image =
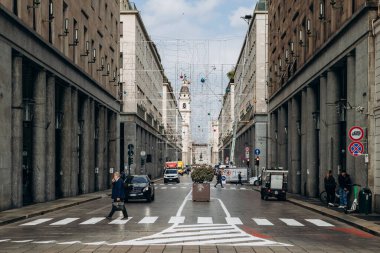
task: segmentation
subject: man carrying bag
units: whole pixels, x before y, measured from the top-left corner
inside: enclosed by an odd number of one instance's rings
[[[123,180],[120,178],[120,174],[119,172],[115,172],[113,176],[112,183],[113,185],[112,190],[112,194],[111,198],[113,199],[111,212],[109,214],[106,218],[108,219],[112,219],[112,217],[115,211],[122,211],[124,216],[123,219],[128,219],[128,215],[124,204],[125,193],[124,184]]]

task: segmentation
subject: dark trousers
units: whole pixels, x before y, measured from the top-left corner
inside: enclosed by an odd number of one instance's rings
[[[243,185],[241,180],[240,178],[236,184],[240,184]]]
[[[328,189],[327,191],[326,189],[327,197],[327,203],[334,203],[335,199],[335,190],[333,189]]]
[[[112,217],[115,211],[120,211],[124,212],[123,213],[124,218],[127,218],[128,217],[128,213],[127,212],[124,204],[121,206],[121,210],[119,208],[112,204],[112,208],[110,213],[109,213],[108,217]],[[124,203],[123,201],[121,202]]]
[[[221,180],[218,180],[216,184],[215,183],[215,188],[219,183],[223,189],[223,185]]]

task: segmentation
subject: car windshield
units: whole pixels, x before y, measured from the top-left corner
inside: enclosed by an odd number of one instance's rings
[[[145,178],[147,177],[139,176],[130,176],[132,177],[128,177],[127,180],[128,183],[146,183],[149,181]]]
[[[177,170],[173,169],[167,169],[165,172],[165,174],[177,174]]]

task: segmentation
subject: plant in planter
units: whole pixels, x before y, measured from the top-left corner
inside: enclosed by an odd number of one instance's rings
[[[199,168],[197,168],[192,172],[191,176],[193,183],[193,188],[192,195],[193,201],[210,201],[210,183],[213,179],[214,175],[214,171],[211,167],[207,166],[203,166]]]

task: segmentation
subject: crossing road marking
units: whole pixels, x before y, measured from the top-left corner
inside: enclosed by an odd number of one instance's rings
[[[42,218],[44,219],[39,219],[23,224],[19,225],[22,226],[29,226],[36,225],[52,220],[52,218]]]
[[[212,217],[198,217],[197,222],[197,223],[201,223],[206,224],[204,223],[208,224],[212,224],[213,222]]]
[[[167,187],[161,187],[161,189],[167,189]]]
[[[293,219],[288,219],[280,218],[281,222],[282,221],[289,226],[304,226],[304,225],[297,221]]]
[[[304,219],[307,221],[315,225],[323,227],[328,227],[335,226],[331,224],[319,219]]]
[[[80,219],[78,218],[65,218],[65,219],[55,222],[49,225],[57,226],[60,225],[66,225],[74,221]]]
[[[168,223],[184,223],[185,217],[183,216],[172,216],[169,221]]]
[[[110,222],[109,224],[116,224],[120,225],[125,224],[133,218],[134,217],[130,217],[127,219],[123,219],[123,217],[118,217],[118,218]]]
[[[257,225],[264,226],[273,226],[273,222],[272,224],[269,220],[265,219],[252,218],[255,222]]]
[[[242,225],[243,224],[241,220],[239,219],[241,218],[235,217],[227,217],[225,218],[228,224]]]
[[[88,220],[81,223],[80,224],[80,225],[84,225],[95,224],[105,219],[105,217],[94,217],[96,218],[92,218]]]
[[[144,224],[150,224],[155,222],[158,218],[157,216],[152,216],[148,217],[145,217],[141,220],[137,223]]]

